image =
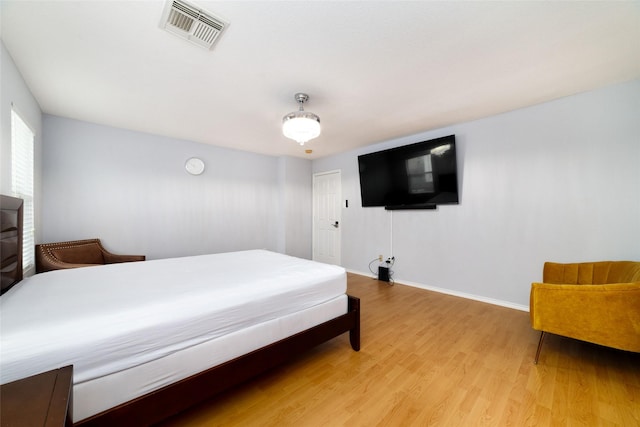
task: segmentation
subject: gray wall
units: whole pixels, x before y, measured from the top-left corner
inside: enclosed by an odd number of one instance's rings
[[[528,305],[530,282],[540,280],[544,261],[569,262],[626,259],[640,260],[640,81],[634,81],[475,121],[378,144],[347,153],[314,161],[313,172],[342,169],[343,198],[349,199],[349,208],[342,208],[342,262],[351,271],[369,273],[368,263],[379,255],[396,256],[395,279],[409,284],[525,309]],[[361,208],[356,155],[448,134],[456,134],[460,177],[461,205],[441,206],[435,211],[386,211],[382,208]]]
[[[40,236],[40,221],[41,205],[39,197],[41,186],[40,161],[42,145],[42,136],[41,109],[24,80],[4,45],[0,41],[0,142],[0,194],[11,195],[11,176],[12,172],[11,157],[11,115],[12,105],[32,129],[35,135],[34,147],[35,167],[34,185],[36,194],[34,200],[36,235],[37,240]]]
[[[312,253],[312,163],[308,160],[290,157],[280,157],[279,162],[279,175],[281,194],[281,200],[280,205],[281,209],[280,222],[282,226],[278,234],[280,251],[291,255],[311,259]]]
[[[280,168],[291,163],[302,168],[303,177],[310,175],[310,161],[296,162],[203,144],[118,129],[45,114],[43,124],[45,139],[43,154],[43,242],[100,237],[108,248],[116,252],[146,254],[150,259],[257,248],[264,248],[309,257],[311,252],[289,247],[288,240],[280,241],[279,234],[307,234],[306,225],[290,222],[298,215],[311,216],[311,207],[305,207],[292,215],[289,211],[289,182],[296,179],[296,174],[287,173],[285,182],[280,179]],[[206,164],[205,172],[198,177],[185,173],[184,162],[193,155],[202,158]]]

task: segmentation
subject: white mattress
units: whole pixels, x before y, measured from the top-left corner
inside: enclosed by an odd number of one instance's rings
[[[73,422],[79,421],[193,375],[275,342],[346,313],[348,308],[348,299],[345,294],[327,302],[286,316],[258,324],[174,353],[134,367],[95,379],[75,384],[73,390]]]
[[[0,298],[0,384],[65,365],[74,364],[74,384],[91,381],[152,362],[243,329],[311,308],[332,300],[346,292],[346,274],[343,268],[292,257],[262,250],[249,251],[101,266],[48,272],[25,279]]]

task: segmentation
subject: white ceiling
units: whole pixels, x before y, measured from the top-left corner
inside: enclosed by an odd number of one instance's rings
[[[272,155],[286,155],[317,158],[374,143],[520,108],[614,83],[640,78],[640,2],[579,2],[285,1],[191,1],[195,5],[231,22],[212,50],[205,50],[158,28],[164,1],[1,1],[1,38],[45,113],[128,129]],[[321,116],[322,135],[301,147],[281,134],[281,119],[286,113],[296,110],[294,92],[307,92],[311,98],[304,108]],[[305,147],[314,150],[310,156],[304,153]]]

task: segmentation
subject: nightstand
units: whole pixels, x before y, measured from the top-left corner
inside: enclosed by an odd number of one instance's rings
[[[0,419],[2,427],[54,427],[72,426],[71,414],[72,406],[72,390],[73,366],[67,366],[62,368],[46,372],[9,383],[0,386]]]

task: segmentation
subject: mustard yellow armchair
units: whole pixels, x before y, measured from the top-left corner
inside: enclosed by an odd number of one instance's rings
[[[598,262],[563,264],[546,262],[543,269],[543,283],[532,283],[530,295],[530,316],[532,328],[541,331],[534,364],[537,363],[545,333],[551,333],[627,351],[640,352],[640,262],[628,261],[605,261]]]

